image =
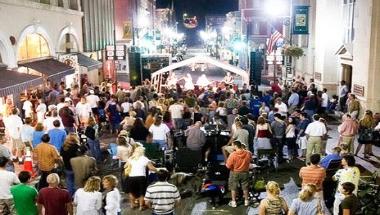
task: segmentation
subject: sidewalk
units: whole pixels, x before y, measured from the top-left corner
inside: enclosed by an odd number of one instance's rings
[[[373,146],[373,152],[375,156],[377,157],[373,156],[369,159],[364,159],[363,152],[364,148],[363,146],[361,150],[355,158],[356,158],[356,164],[361,166],[368,171],[372,173],[379,170],[380,168],[380,148],[375,146]],[[338,125],[333,124],[329,124],[331,125],[328,125],[329,131],[328,129],[328,134],[330,137],[327,142],[327,144],[326,148],[327,154],[331,153],[332,149],[333,148],[338,145],[337,144],[339,139],[339,134],[337,129]],[[357,139],[357,138],[355,140],[355,150],[358,144]]]

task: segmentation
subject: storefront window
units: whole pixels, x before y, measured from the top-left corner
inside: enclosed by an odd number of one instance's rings
[[[50,56],[49,46],[45,38],[40,35],[41,34],[34,33],[26,36],[26,37],[21,43],[19,50],[18,56],[18,60],[25,60]]]

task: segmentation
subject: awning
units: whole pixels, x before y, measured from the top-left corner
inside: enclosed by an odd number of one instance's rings
[[[42,77],[28,74],[22,73],[15,71],[6,70],[5,68],[0,68],[0,77],[4,77],[0,79],[0,96],[3,97],[8,95],[21,93],[22,91],[27,89],[32,86],[36,86],[41,84],[43,83],[43,79]]]
[[[37,71],[41,73],[45,76],[46,76],[48,80],[52,80],[58,82],[67,75],[73,74],[76,70],[74,68],[66,64],[53,59],[42,59],[44,60],[40,60],[31,62],[20,63],[19,66],[23,66]]]
[[[93,59],[82,54],[77,54],[78,60],[78,64],[82,66],[87,68],[88,70],[89,71],[101,68],[102,67],[102,63]]]

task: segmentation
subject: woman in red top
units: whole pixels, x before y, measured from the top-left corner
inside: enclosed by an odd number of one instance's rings
[[[272,149],[272,147],[270,141],[270,137],[272,134],[271,128],[269,124],[266,121],[264,117],[260,116],[257,121],[257,124],[255,138],[255,151],[259,149]]]

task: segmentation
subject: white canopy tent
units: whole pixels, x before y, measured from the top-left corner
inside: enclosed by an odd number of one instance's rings
[[[187,59],[177,63],[172,64],[155,72],[151,74],[153,84],[158,85],[156,84],[160,85],[161,84],[156,82],[161,79],[160,77],[162,74],[176,69],[181,67],[190,65],[195,64],[210,64],[215,66],[226,70],[230,72],[238,75],[242,77],[243,83],[249,84],[249,73],[235,66],[221,62],[210,57],[205,55],[198,55],[194,57],[193,58]]]

